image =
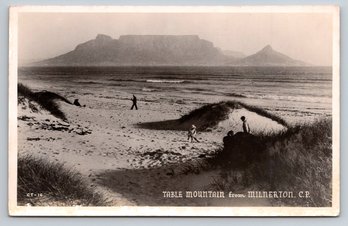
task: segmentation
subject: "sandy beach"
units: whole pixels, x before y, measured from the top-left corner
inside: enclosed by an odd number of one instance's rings
[[[327,68],[287,68],[284,76],[284,68],[260,68],[258,77],[254,75],[256,68],[194,67],[174,67],[64,68],[19,68],[19,82],[35,93],[45,102],[51,100],[58,105],[53,107],[53,111],[60,110],[62,114],[54,116],[39,104],[37,99],[25,99],[18,104],[18,158],[30,156],[52,163],[64,164],[64,168],[79,173],[82,179],[92,191],[102,195],[109,205],[118,206],[192,206],[262,206],[275,205],[266,199],[232,198],[234,199],[173,198],[163,197],[165,191],[218,191],[223,190],[246,194],[249,189],[256,190],[255,186],[261,186],[260,182],[251,183],[230,180],[231,175],[221,179],[225,170],[233,174],[234,170],[221,168],[220,163],[209,163],[210,159],[215,159],[225,148],[223,139],[231,129],[236,134],[243,131],[241,117],[245,116],[250,126],[251,134],[258,137],[269,136],[265,149],[268,156],[262,161],[245,165],[244,171],[257,178],[255,173],[247,171],[259,166],[266,176],[273,153],[286,149],[289,156],[276,161],[286,163],[286,158],[291,157],[293,148],[302,148],[302,141],[299,137],[296,125],[305,125],[331,116],[331,108],[329,72]],[[194,123],[197,127],[197,142],[192,143],[188,141],[188,131]],[[50,200],[35,205],[65,205],[67,204]],[[137,97],[139,110],[131,110],[133,94]],[[286,136],[282,138],[279,134],[287,132],[289,128],[293,130]],[[239,164],[238,158],[234,164],[223,166],[229,168]],[[296,155],[300,162],[308,157]],[[293,163],[288,171],[300,167]],[[272,182],[265,178],[267,190]],[[82,107],[72,104],[77,98]],[[293,75],[300,72],[303,78]],[[255,156],[252,152],[243,156]],[[324,71],[319,76],[316,71]],[[231,73],[241,73],[241,75],[231,75]],[[286,187],[288,182],[284,182],[282,186]],[[301,170],[307,169],[301,166]]]
[[[196,172],[189,170],[199,166],[204,159],[208,158],[223,146],[222,139],[230,129],[236,132],[242,131],[242,123],[240,119],[242,115],[246,116],[254,133],[263,132],[278,132],[286,128],[273,120],[242,108],[231,110],[227,118],[205,132],[199,131],[197,137],[200,142],[189,143],[187,139],[187,131],[179,130],[159,130],[142,128],[139,124],[149,122],[171,120],[177,119],[200,105],[174,104],[167,102],[146,102],[141,100],[138,102],[139,110],[130,110],[131,102],[127,97],[106,98],[88,95],[89,96],[79,96],[81,104],[86,104],[86,107],[79,107],[58,101],[61,110],[65,113],[68,120],[66,122],[53,116],[42,108],[39,112],[32,112],[27,102],[18,105],[18,132],[19,136],[18,145],[19,157],[28,154],[54,162],[64,163],[66,167],[71,168],[79,172],[87,182],[91,188],[100,193],[113,205],[220,205],[223,201],[225,205],[237,206],[250,205],[269,205],[265,200],[237,199],[229,200],[207,199],[176,199],[163,197],[163,191],[214,190],[213,181],[218,179],[219,175],[218,170],[200,170]],[[113,105],[112,109],[105,106]]]

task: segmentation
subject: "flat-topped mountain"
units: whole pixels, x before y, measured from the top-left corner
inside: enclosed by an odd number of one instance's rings
[[[86,42],[78,45],[73,51],[67,53],[38,63],[39,65],[56,66],[106,66],[129,65],[217,65],[221,65],[234,60],[234,58],[223,55],[219,49],[214,47],[213,43],[202,39],[195,35],[186,35],[182,36],[174,35],[126,35],[122,36],[118,39],[113,39],[109,36],[99,34],[95,39]]]
[[[65,54],[35,63],[36,66],[138,66],[201,66],[229,66],[236,65],[259,66],[303,66],[305,63],[291,58],[283,54],[273,50],[271,46],[267,46],[255,54],[246,57],[241,53],[233,51],[223,51],[214,46],[212,42],[200,38],[196,35],[124,35],[117,39],[99,33],[96,38],[81,44],[77,45],[75,49]]]

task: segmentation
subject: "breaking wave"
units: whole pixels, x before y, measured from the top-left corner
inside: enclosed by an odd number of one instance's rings
[[[187,81],[183,80],[178,80],[174,79],[176,80],[162,79],[149,79],[147,80],[146,81],[146,82],[151,83],[188,83]]]
[[[144,87],[143,86],[142,91],[147,92],[152,92],[156,91],[156,89]]]
[[[331,101],[331,97],[329,96],[303,96],[287,95],[289,96],[281,95],[263,94],[253,95],[255,94],[247,94],[244,96],[248,98],[259,99],[280,100],[291,101],[300,102],[304,102],[319,103],[326,102],[330,103]]]

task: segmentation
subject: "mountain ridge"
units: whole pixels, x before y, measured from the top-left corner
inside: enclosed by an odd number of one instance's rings
[[[77,45],[73,50],[61,55],[34,63],[33,66],[173,66],[264,66],[306,66],[307,64],[301,61],[293,59],[281,53],[274,50],[270,45],[266,45],[263,49],[252,55],[246,56],[239,52],[231,51],[224,51],[214,46],[212,42],[202,39],[197,35],[121,35],[118,39],[114,39],[110,36],[103,34],[97,34],[96,38]]]

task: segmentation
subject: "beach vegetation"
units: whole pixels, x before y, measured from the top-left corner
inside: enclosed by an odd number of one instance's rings
[[[63,120],[67,120],[66,115],[61,110],[56,100],[60,100],[70,104],[72,104],[71,102],[64,97],[58,94],[52,92],[46,91],[35,92],[26,86],[20,83],[18,83],[18,99],[19,103],[25,99],[29,100],[29,107],[31,107],[33,111],[37,111],[36,107],[32,104],[30,103],[31,101],[36,103],[42,108],[48,111],[54,116]]]
[[[298,206],[331,206],[332,194],[332,122],[331,118],[316,120],[315,123],[293,126],[282,132],[242,138],[236,143],[225,144],[223,148],[210,160],[211,165],[221,167],[221,174],[219,179],[215,179],[215,184],[218,188],[222,187],[227,190],[235,190],[237,186],[241,185],[245,188],[253,188],[253,190],[272,191],[294,191],[295,194],[301,191],[308,191],[311,197],[303,198],[298,197],[290,199],[274,199],[273,201],[281,205]]]
[[[18,158],[18,177],[17,197],[18,205],[25,205],[40,206],[44,205],[57,206],[73,206],[77,205],[86,206],[97,206],[106,205],[107,201],[99,194],[93,191],[83,179],[81,175],[65,167],[64,164],[51,162],[41,158],[37,158],[30,155],[26,155]]]

